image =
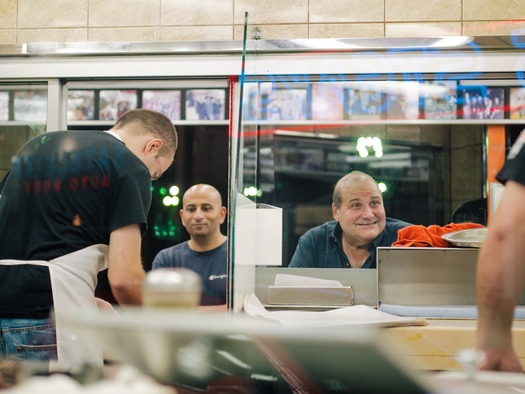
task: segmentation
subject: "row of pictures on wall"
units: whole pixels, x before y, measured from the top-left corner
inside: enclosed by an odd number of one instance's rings
[[[114,121],[127,111],[138,108],[143,108],[161,112],[173,121],[184,120],[226,120],[226,89],[207,89],[133,90],[111,89],[113,90],[70,90],[68,94],[68,120],[95,120]]]
[[[88,90],[69,90],[67,106],[68,110],[67,117],[68,121],[115,121],[126,111],[138,108],[144,108],[158,111],[169,117],[172,121],[183,120],[223,120],[227,118],[226,97],[226,89],[147,90],[127,89],[90,89]],[[0,91],[0,121],[45,121],[47,116],[47,90],[18,90],[16,91]]]
[[[246,120],[350,120],[377,120],[381,119],[396,120],[424,119],[433,120],[460,119],[525,119],[525,87],[510,87],[471,85],[462,85],[455,81],[395,82],[313,83],[297,87],[292,84],[284,86],[268,83],[246,85],[244,116]]]
[[[455,81],[395,82],[376,82],[291,84],[285,86],[269,83],[260,84],[246,83],[243,112],[245,120],[297,121],[308,120],[330,120],[427,119],[431,120],[442,119],[525,119],[525,87],[511,87],[462,85]],[[160,90],[90,89],[86,90],[69,90],[68,95],[68,121],[84,121],[88,120],[114,121],[128,109],[145,108],[162,112],[173,121],[184,120],[227,120],[226,89],[192,89]],[[36,90],[0,91],[0,121],[45,121],[47,114],[47,91]]]

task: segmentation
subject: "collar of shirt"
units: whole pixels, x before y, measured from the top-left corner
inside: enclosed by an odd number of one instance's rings
[[[105,130],[105,132],[111,135],[122,142],[123,142],[122,138],[116,133],[112,131],[108,130]]]

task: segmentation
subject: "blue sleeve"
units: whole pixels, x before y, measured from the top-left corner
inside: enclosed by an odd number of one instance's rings
[[[152,270],[155,269],[159,268],[168,267],[170,266],[169,261],[170,261],[169,256],[166,249],[164,249],[159,252],[155,257],[152,263]]]
[[[296,268],[304,268],[315,267],[314,245],[312,244],[312,240],[307,237],[303,236],[299,238],[298,244],[290,262],[289,267]]]
[[[398,230],[413,224],[396,219],[388,218],[387,216],[385,229],[384,234],[379,243],[374,246],[379,246],[386,247],[390,246],[397,241],[398,237]]]

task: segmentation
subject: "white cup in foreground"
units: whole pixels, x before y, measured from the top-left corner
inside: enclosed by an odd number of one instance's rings
[[[170,268],[166,267],[153,270],[147,273],[143,286],[143,306],[148,307],[178,309],[194,309],[198,307],[200,303],[201,291],[201,280],[198,274],[188,269],[182,268]]]

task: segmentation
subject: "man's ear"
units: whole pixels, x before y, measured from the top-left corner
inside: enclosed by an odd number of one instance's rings
[[[186,227],[186,226],[183,219],[183,209],[181,209],[180,208],[179,213],[181,220],[181,224],[184,226],[182,227]]]
[[[334,203],[332,203],[332,214],[335,221],[338,221],[338,210]]]
[[[158,138],[154,138],[149,141],[148,142],[145,148],[146,153],[153,153],[157,156],[163,144],[162,140]]]
[[[224,206],[220,208],[220,214],[219,223],[222,224],[223,224],[226,218],[226,206],[225,208]]]

